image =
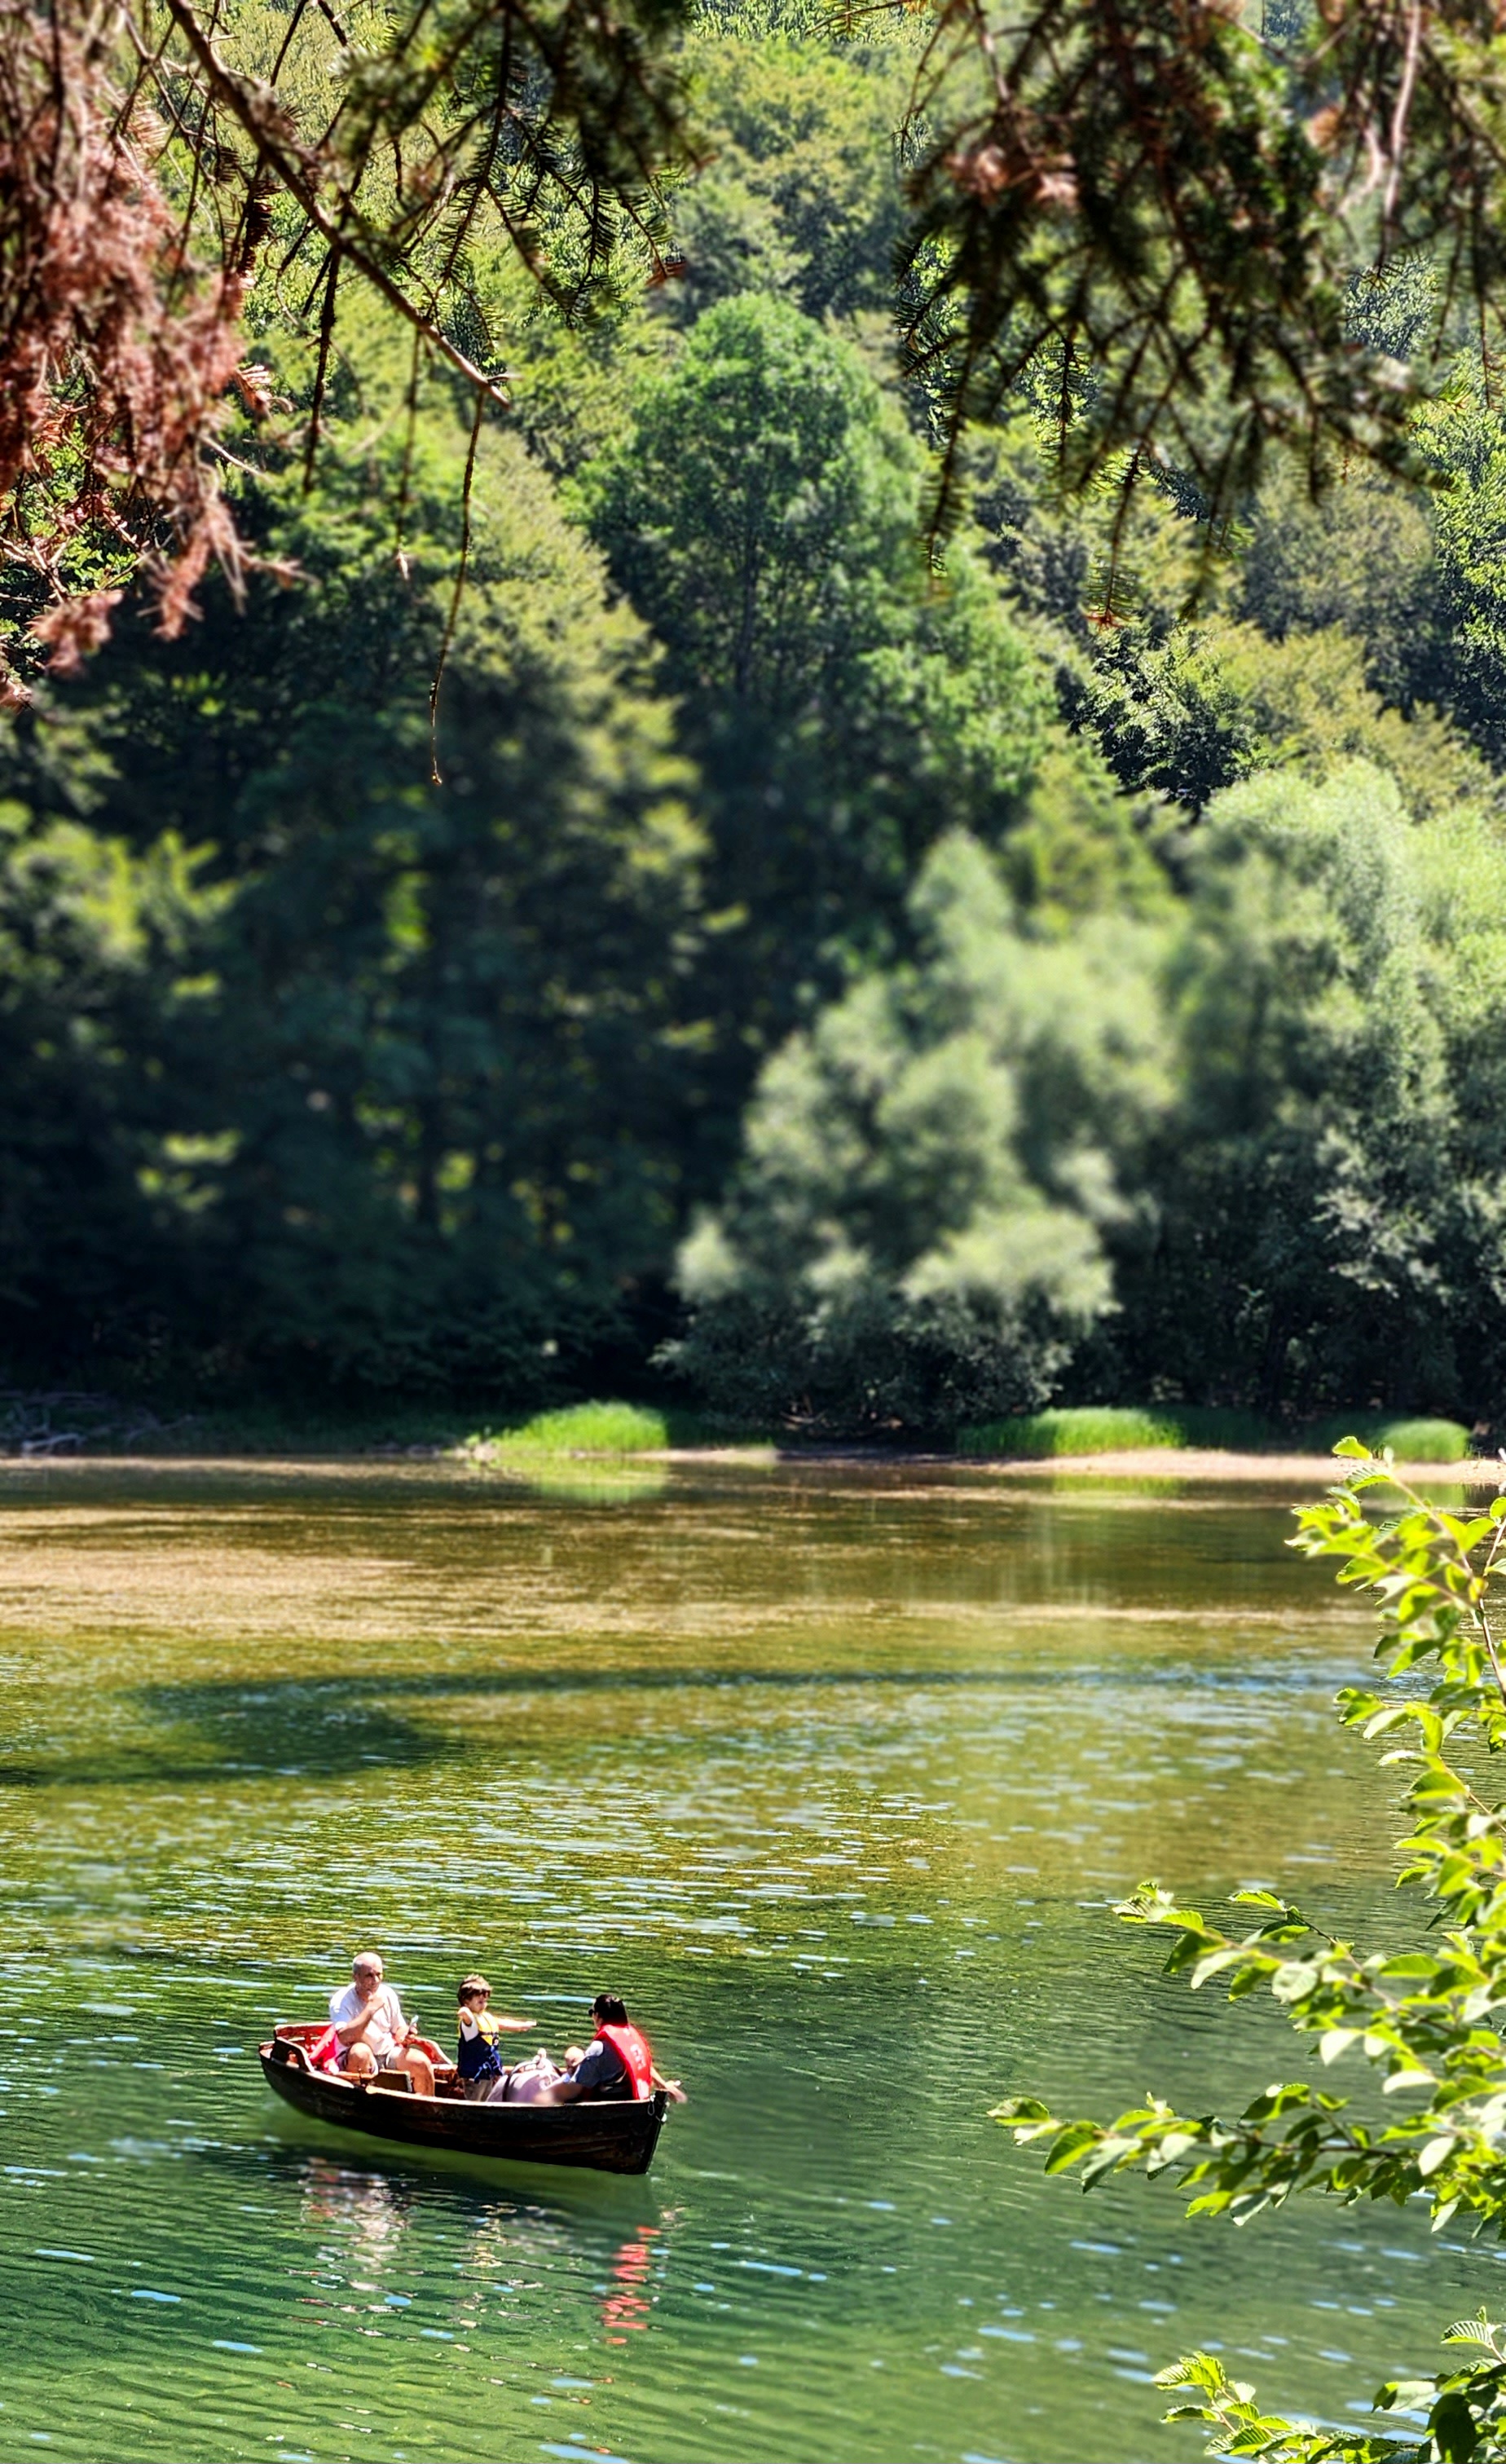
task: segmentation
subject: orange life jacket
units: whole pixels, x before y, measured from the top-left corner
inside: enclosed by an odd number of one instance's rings
[[[644,2038],[630,2022],[618,2024],[603,2022],[598,2026],[597,2040],[606,2042],[616,2053],[623,2065],[628,2077],[634,2101],[645,2101],[652,2093],[652,2063],[650,2050]]]

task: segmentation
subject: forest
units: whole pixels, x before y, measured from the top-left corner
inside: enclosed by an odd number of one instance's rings
[[[246,312],[273,407],[225,429],[226,491],[260,562],[243,596],[211,573],[175,640],[128,605],[93,658],[57,659],[0,737],[0,1378],[164,1397],[362,1405],[401,1397],[514,1413],[603,1392],[691,1403],[717,1424],[946,1441],[962,1424],[1061,1400],[1239,1407],[1277,1420],[1386,1406],[1491,1422],[1506,1374],[1506,418],[1495,359],[1422,250],[1350,282],[1342,312],[1359,345],[1399,359],[1441,314],[1450,359],[1392,470],[1358,456],[1316,495],[1298,466],[1264,466],[1211,534],[1207,501],[1168,469],[1125,495],[1123,457],[1068,490],[1051,392],[1029,369],[957,437],[894,337],[905,122],[921,35],[906,14],[836,22],[807,0],[708,0],[679,41],[704,162],[667,188],[672,248],[649,281],[630,268],[574,319],[500,256],[477,274],[506,344],[510,407],[478,419],[463,379],[355,292],[326,320],[263,286]],[[317,436],[291,441],[317,390]]]

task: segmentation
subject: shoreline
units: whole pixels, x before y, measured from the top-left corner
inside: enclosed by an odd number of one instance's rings
[[[666,1448],[617,1454],[585,1450],[483,1458],[441,1445],[417,1444],[390,1449],[279,1449],[262,1455],[230,1446],[182,1453],[142,1453],[83,1448],[0,1456],[0,1469],[24,1473],[91,1468],[139,1472],[286,1474],[319,1471],[371,1474],[421,1466],[459,1468],[526,1481],[531,1474],[570,1469],[613,1474],[651,1465],[777,1469],[967,1473],[989,1479],[1037,1481],[1056,1477],[1168,1481],[1216,1485],[1292,1485],[1323,1488],[1337,1484],[1348,1459],[1294,1452],[1265,1453],[1190,1448],[1135,1448],[1087,1455],[1018,1458],[961,1456],[935,1452],[845,1448],[782,1448],[767,1445]],[[1506,1486],[1506,1463],[1499,1457],[1470,1457],[1453,1463],[1400,1462],[1395,1468],[1408,1482],[1492,1489]]]
[[[956,1463],[1015,1478],[1063,1473],[1126,1477],[1175,1476],[1198,1481],[1243,1484],[1274,1481],[1310,1483],[1323,1488],[1337,1485],[1351,1459],[1318,1454],[1236,1452],[1209,1449],[1141,1448],[1094,1455],[1061,1456],[1043,1459],[955,1458]],[[1408,1483],[1439,1483],[1495,1488],[1506,1484],[1506,1463],[1497,1457],[1470,1457],[1453,1463],[1397,1462],[1395,1469]]]

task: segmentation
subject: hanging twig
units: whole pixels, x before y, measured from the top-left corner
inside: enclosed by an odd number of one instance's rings
[[[429,709],[431,761],[431,782],[438,787],[444,783],[439,764],[437,738],[437,724],[440,691],[458,619],[468,571],[471,531],[471,502],[475,462],[486,405],[485,397],[478,393],[475,402],[464,475],[462,497],[462,537],[455,579],[441,641],[430,691]]]

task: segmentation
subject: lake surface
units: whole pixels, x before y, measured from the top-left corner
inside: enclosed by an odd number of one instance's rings
[[[1155,2367],[1211,2341],[1269,2403],[1350,2418],[1387,2368],[1432,2366],[1437,2329],[1501,2283],[1490,2257],[1429,2242],[1423,2212],[1316,2210],[1234,2232],[1184,2221],[1175,2192],[1130,2183],[1082,2195],[1015,2150],[986,2109],[1015,2091],[1111,2114],[1153,2085],[1200,2110],[1311,2066],[1269,2009],[1189,1994],[1106,1903],[1147,1873],[1208,1903],[1244,1881],[1282,1884],[1340,1924],[1392,1938],[1384,1778],[1328,1707],[1367,1654],[1368,1621],[1284,1548],[1285,1500],[1254,1492],[1016,1488],[970,1473],[686,1467],[537,1487],[444,1465],[263,1472],[0,1466],[1,2296],[8,2323],[0,2449],[95,2459],[625,2457],[632,2464],[940,2459],[1086,2464],[1201,2454],[1196,2433],[1161,2428]],[[392,2157],[287,2115],[263,2086],[253,2049],[275,2016],[314,2015],[368,1943],[429,2031],[448,2035],[456,1978],[473,1965],[561,2051],[599,1987],[621,1991],[692,2100],[669,2117],[652,2175],[639,2184]]]

